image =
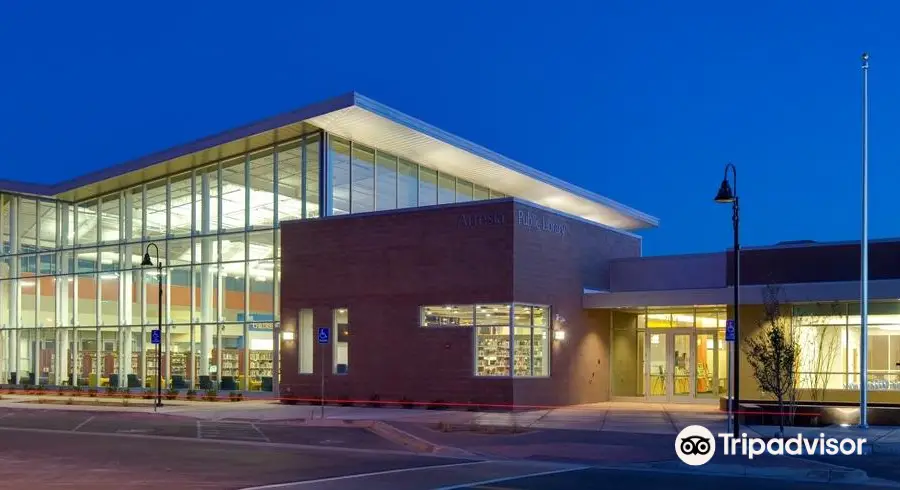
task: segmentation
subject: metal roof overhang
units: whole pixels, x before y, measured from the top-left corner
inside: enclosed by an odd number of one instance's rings
[[[212,155],[210,150],[217,148],[253,148],[261,144],[270,144],[277,139],[272,135],[276,130],[289,135],[301,132],[306,123],[319,127],[333,134],[385,150],[435,169],[549,208],[622,230],[633,230],[658,226],[659,221],[653,217],[524,165],[355,93],[351,93],[328,100],[131,161],[56,184],[46,185],[0,180],[0,190],[57,197],[69,200],[79,200],[204,164],[222,156],[222,151]]]
[[[601,308],[621,308],[669,306],[718,305],[733,304],[733,289],[729,287],[721,288],[618,292],[590,292],[583,295],[583,307],[588,309]],[[848,301],[859,301],[859,281],[843,281],[841,282],[827,282],[777,285],[780,289],[780,300],[785,303],[798,303]],[[871,300],[897,300],[900,296],[900,280],[874,280],[869,282],[869,295]],[[741,304],[762,304],[765,285],[747,285],[740,288]]]

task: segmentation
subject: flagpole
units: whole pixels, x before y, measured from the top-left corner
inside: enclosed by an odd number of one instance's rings
[[[860,337],[860,367],[860,428],[867,428],[868,378],[867,366],[868,356],[868,290],[868,126],[868,53],[863,53],[861,58],[862,64],[863,85],[862,98],[862,219],[861,242],[861,268]]]

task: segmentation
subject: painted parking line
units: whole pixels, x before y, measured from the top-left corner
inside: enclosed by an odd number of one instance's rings
[[[261,433],[258,429],[251,424],[243,423],[233,423],[207,422],[201,421],[198,425],[198,438],[203,439],[217,439],[240,440],[266,442],[270,440]]]
[[[492,488],[490,487],[482,487],[485,485],[493,485],[493,484],[528,478],[565,473],[575,471],[585,470],[591,467],[587,466],[575,466],[577,467],[562,468],[513,476],[504,477],[457,485],[441,487],[434,490],[448,490],[465,489],[473,487],[480,488]]]
[[[512,461],[478,461],[443,465],[420,466],[391,470],[357,474],[255,487],[251,490],[271,489],[322,490],[342,490],[346,488],[365,488],[369,490],[416,490],[437,489],[441,490],[462,489],[486,485],[496,487],[495,483],[518,480],[520,479],[586,469],[589,466],[553,463]]]
[[[72,432],[76,432],[95,418],[95,416],[90,416],[75,427],[72,430]]]
[[[362,479],[379,476],[413,472],[422,470],[440,468],[440,469],[447,468],[476,465],[490,463],[487,461],[477,461],[473,462],[468,462],[420,467],[404,468],[365,473],[312,480],[294,482],[290,482],[245,488],[244,490],[258,490],[281,489],[299,488],[305,486],[319,485],[334,482],[342,482],[347,480]]]

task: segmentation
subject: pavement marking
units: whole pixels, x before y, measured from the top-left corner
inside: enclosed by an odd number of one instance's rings
[[[0,419],[2,419],[13,416],[16,413],[14,412],[10,412],[2,415],[0,415]]]
[[[273,443],[254,440],[232,439],[215,439],[209,438],[199,439],[192,437],[126,433],[102,432],[74,432],[66,430],[12,427],[0,427],[0,432],[5,431],[32,432],[52,434],[67,434],[81,436],[117,437],[132,438],[147,438],[161,440],[168,440],[201,443],[238,445],[254,447],[343,452],[367,454],[385,454],[412,457],[457,460],[478,460],[479,463],[488,459],[475,455],[462,457],[451,455],[424,453],[413,453],[408,451],[384,449],[374,449],[304,444],[282,443]]]
[[[200,420],[197,420],[196,423],[196,428],[197,436],[196,434],[197,439],[202,439],[202,430],[200,422]]]
[[[476,461],[472,462],[468,462],[439,465],[434,465],[418,467],[404,468],[357,474],[326,478],[293,482],[289,482],[244,488],[243,490],[263,490],[290,487],[336,481],[340,481],[360,478],[416,471],[464,466],[469,466],[487,463],[491,461]],[[470,485],[464,485],[462,488]]]
[[[94,416],[90,416],[85,420],[80,423],[74,428],[70,431],[74,432],[78,432],[77,431],[88,423],[96,417]]]
[[[268,438],[264,436],[261,432],[250,424],[244,423],[211,422],[206,423],[201,423],[201,439],[215,439],[246,440],[268,442]]]
[[[575,467],[565,468],[525,474],[507,477],[498,478],[462,484],[436,488],[435,490],[453,490],[470,488],[474,486],[490,485],[495,483],[499,483],[516,480],[541,476],[564,473],[575,471],[579,471],[591,468],[591,466],[577,466]]]
[[[250,426],[254,429],[255,429],[258,434],[267,442],[271,442],[269,438],[258,428],[256,424],[251,423]]]

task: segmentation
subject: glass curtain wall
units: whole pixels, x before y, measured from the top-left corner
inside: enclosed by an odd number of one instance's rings
[[[0,383],[127,387],[155,387],[158,357],[149,337],[161,320],[163,327],[162,378],[166,387],[272,390],[274,327],[278,320],[276,274],[279,265],[278,224],[280,220],[318,217],[320,212],[321,134],[313,133],[266,148],[77,203],[9,194],[0,194]],[[158,273],[156,251],[150,247],[154,268],[139,265],[150,242],[158,246],[162,272]]]

